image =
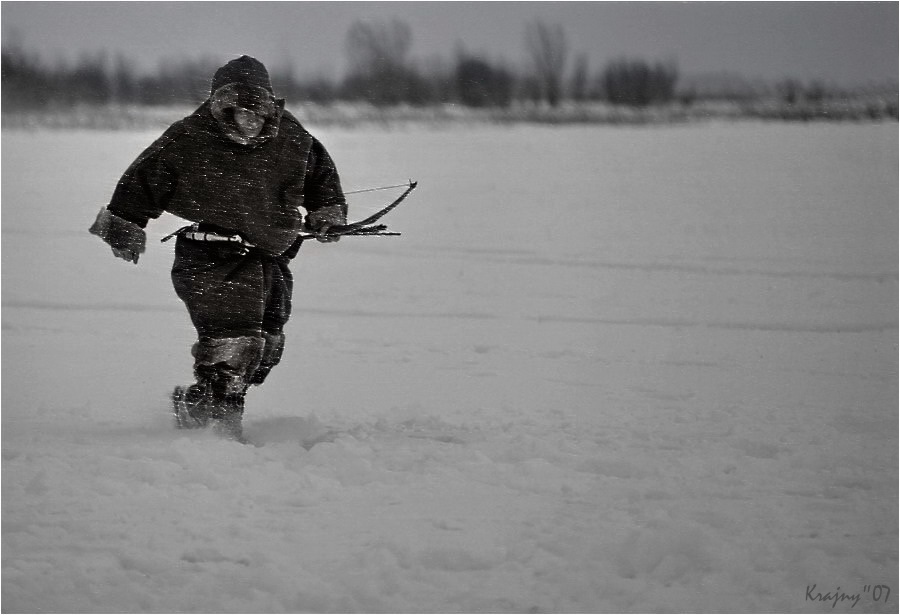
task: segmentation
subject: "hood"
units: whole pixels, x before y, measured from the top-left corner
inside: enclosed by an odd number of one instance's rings
[[[227,63],[216,71],[211,84],[210,111],[227,137],[233,141],[245,145],[260,143],[277,136],[284,101],[275,98],[268,72],[264,65],[254,58],[245,55]],[[241,134],[234,122],[234,109],[238,107],[248,109],[266,118],[263,129],[257,137],[249,138]]]
[[[275,97],[267,69],[260,61],[245,54],[239,58],[230,61],[216,71],[211,84],[211,95],[220,88],[229,84],[235,83],[254,88],[260,88],[266,91],[269,95]]]

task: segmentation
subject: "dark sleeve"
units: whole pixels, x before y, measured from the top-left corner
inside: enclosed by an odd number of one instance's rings
[[[347,206],[336,167],[331,157],[319,141],[314,139],[310,152],[306,170],[304,207],[309,211],[315,211],[327,206],[339,206],[345,218],[347,213]]]
[[[150,219],[158,218],[165,210],[169,198],[175,185],[175,174],[166,162],[165,150],[172,144],[176,132],[172,128],[140,154],[124,173],[117,185],[107,208],[116,215],[145,228]]]

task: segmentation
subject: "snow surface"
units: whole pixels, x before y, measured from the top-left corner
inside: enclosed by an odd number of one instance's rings
[[[348,238],[337,244],[305,245],[295,263],[295,312],[282,365],[249,397],[245,428],[255,447],[172,429],[167,397],[173,386],[190,382],[193,330],[167,279],[174,244],[157,240],[182,222],[167,216],[151,224],[148,250],[137,267],[118,260],[87,229],[127,165],[158,132],[4,132],[2,136],[2,506],[3,612],[524,612],[673,611],[896,612],[898,608],[897,125],[796,125],[749,123],[671,127],[496,127],[315,130],[339,164],[346,190],[416,178],[421,187],[387,219],[401,238]],[[369,213],[393,196],[373,192],[352,197],[353,218]],[[809,600],[828,591],[860,594],[858,603]]]

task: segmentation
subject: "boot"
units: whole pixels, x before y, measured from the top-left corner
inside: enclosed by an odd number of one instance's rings
[[[180,428],[197,428],[212,425],[216,434],[243,442],[242,421],[245,394],[249,386],[250,377],[259,365],[265,342],[262,337],[243,336],[224,338],[201,337],[193,347],[195,384],[188,387],[177,387],[173,393],[173,401],[177,423]]]
[[[176,386],[172,393],[173,411],[177,429],[194,429],[206,427],[211,417],[212,393],[208,383],[199,382],[188,386]]]
[[[181,429],[200,429],[211,426],[214,433],[224,438],[244,443],[248,442],[243,438],[242,421],[244,400],[243,395],[235,396],[220,402],[216,402],[210,392],[209,388],[201,384],[194,384],[189,386],[176,386],[172,394],[173,406],[176,428]]]
[[[239,395],[229,395],[222,404],[217,406],[211,417],[212,424],[214,433],[224,438],[237,441],[243,443],[247,443],[243,436],[242,425],[242,418],[244,406],[244,394]]]

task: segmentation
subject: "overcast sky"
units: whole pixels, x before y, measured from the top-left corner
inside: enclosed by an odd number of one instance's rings
[[[336,75],[345,69],[344,39],[354,20],[381,21],[397,18],[409,23],[413,32],[412,58],[423,60],[436,55],[451,60],[458,46],[516,66],[525,63],[524,34],[527,22],[536,19],[564,26],[572,53],[587,53],[592,72],[618,56],[676,60],[683,74],[734,72],[748,78],[777,79],[790,76],[806,80],[819,79],[845,86],[898,80],[898,2],[883,2],[345,2],[1,2],[3,45],[15,42],[51,61],[94,51],[120,52],[135,60],[140,68],[155,69],[162,58],[211,56],[223,62],[243,53],[256,56],[272,68],[289,56],[299,74]]]

